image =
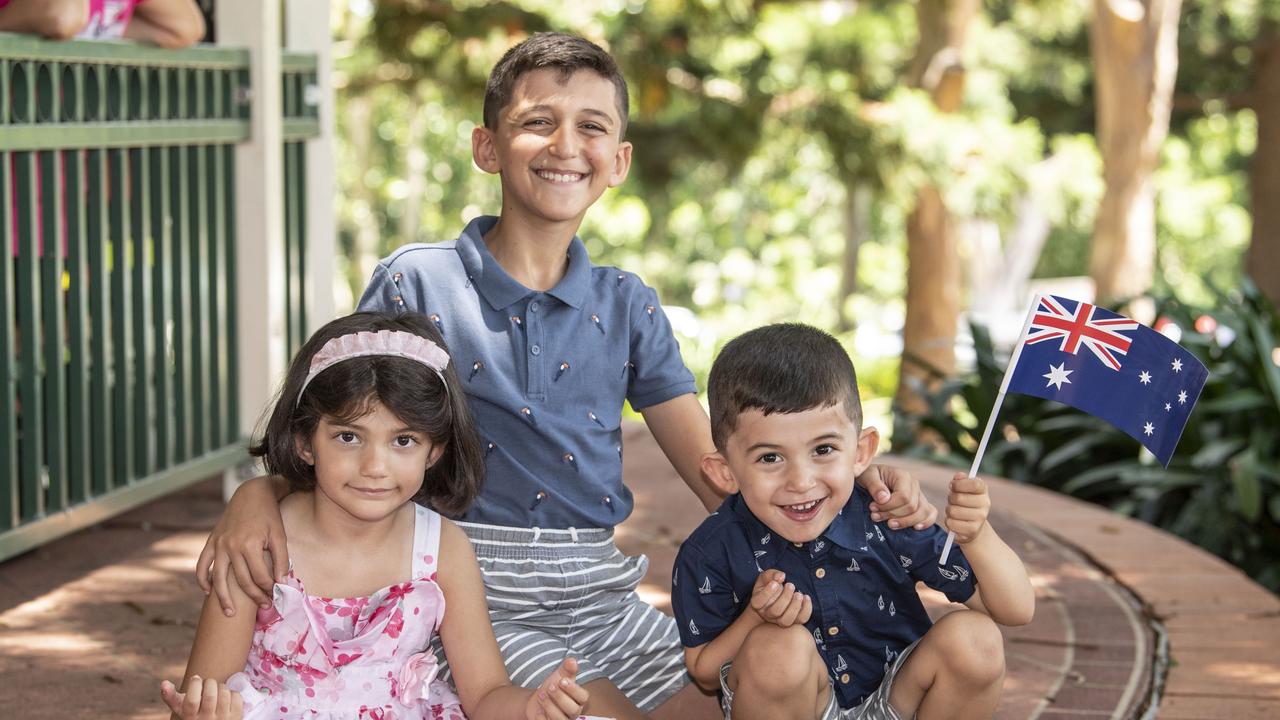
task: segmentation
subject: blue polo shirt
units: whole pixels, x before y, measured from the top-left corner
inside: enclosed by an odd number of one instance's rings
[[[488,250],[482,238],[498,218],[481,217],[469,223],[455,242],[405,245],[379,264],[359,304],[359,310],[424,313],[441,329],[477,423],[486,462],[485,486],[463,520],[503,526],[555,528],[610,528],[627,518],[633,507],[632,495],[622,482],[621,412],[625,400],[638,410],[697,390],[654,291],[632,273],[591,264],[583,244],[576,236],[569,245],[567,273],[555,287],[545,292],[530,290],[507,274]]]
[[[842,709],[857,706],[876,689],[889,666],[903,649],[926,633],[932,624],[916,592],[917,580],[944,593],[954,602],[970,599],[976,586],[969,564],[957,547],[945,568],[936,564],[947,533],[941,528],[893,530],[871,521],[867,507],[872,498],[859,486],[826,532],[807,544],[789,543],[757,519],[738,494],[732,495],[683,542],[673,570],[672,602],[684,646],[695,647],[711,641],[744,611],[750,611],[750,597],[757,578],[763,570],[779,569],[797,589],[813,598],[813,611],[806,628],[813,634],[817,648],[826,665]]]

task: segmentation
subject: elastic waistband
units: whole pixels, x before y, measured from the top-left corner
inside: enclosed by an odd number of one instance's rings
[[[589,528],[545,529],[456,522],[470,539],[478,557],[533,557],[550,559],[564,556],[603,557],[611,555],[615,550],[613,529]]]

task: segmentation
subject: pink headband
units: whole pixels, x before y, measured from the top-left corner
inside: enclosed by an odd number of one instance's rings
[[[449,356],[445,350],[427,338],[405,331],[382,330],[377,332],[362,331],[341,336],[329,340],[312,358],[309,372],[300,389],[295,404],[299,403],[304,390],[318,374],[338,363],[358,357],[375,356],[389,356],[400,357],[418,362],[433,370],[441,380],[447,393],[449,389],[442,372],[449,364]]]

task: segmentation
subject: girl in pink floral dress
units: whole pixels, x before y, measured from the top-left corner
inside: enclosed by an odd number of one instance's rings
[[[491,720],[564,720],[578,717],[589,693],[575,682],[577,663],[569,658],[534,691],[510,684],[490,624],[479,570],[469,541],[459,528],[436,512],[460,514],[477,494],[483,460],[464,394],[437,329],[422,316],[360,313],[333,321],[317,331],[294,359],[261,441],[250,450],[273,473],[289,478],[291,492],[281,502],[291,564],[285,579],[275,585],[272,604],[253,613],[252,601],[237,588],[237,613],[226,617],[216,600],[205,602],[181,691],[165,681],[161,696],[177,718],[317,718]],[[429,643],[439,633],[457,689],[436,678],[436,660]]]

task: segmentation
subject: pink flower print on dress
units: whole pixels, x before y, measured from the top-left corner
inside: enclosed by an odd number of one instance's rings
[[[435,678],[438,671],[437,660],[433,652],[429,650],[410,656],[400,671],[395,684],[398,688],[399,698],[404,705],[411,705],[418,702],[427,702],[430,698],[430,684]]]
[[[399,638],[404,626],[403,613],[401,609],[397,608],[394,612],[384,631],[384,635],[393,638]]]

